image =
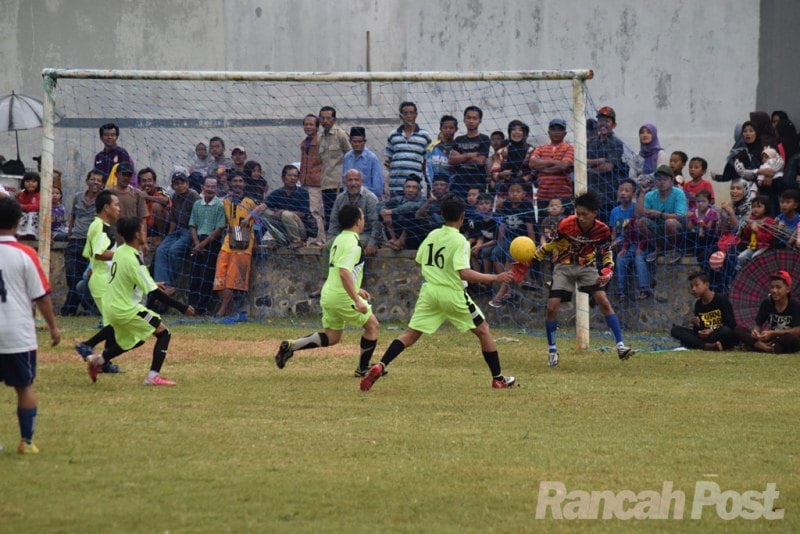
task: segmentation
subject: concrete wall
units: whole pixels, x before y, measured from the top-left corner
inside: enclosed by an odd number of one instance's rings
[[[796,126],[800,120],[800,100],[797,96],[797,89],[800,85],[800,69],[796,60],[800,55],[800,41],[796,38],[800,23],[800,3],[795,0],[766,0],[761,3],[759,54],[759,81],[757,93],[757,107],[769,111],[785,110]]]
[[[658,125],[663,146],[705,156],[713,169],[719,168],[731,143],[732,126],[755,107],[759,68],[759,3],[748,0],[666,2],[614,0],[593,4],[578,0],[514,2],[509,0],[427,1],[344,0],[337,2],[309,0],[166,0],[159,2],[72,0],[4,0],[0,16],[0,61],[6,70],[0,82],[2,94],[14,90],[36,96],[42,95],[40,71],[44,67],[239,70],[363,70],[366,65],[366,30],[371,32],[371,70],[476,70],[562,68],[593,68],[597,76],[587,86],[596,105],[612,104],[618,112],[619,134],[630,146],[638,147],[637,127],[645,121]],[[40,152],[39,131],[20,132],[24,161]],[[14,134],[0,134],[0,154],[13,154]],[[795,9],[793,1],[777,2],[773,14]]]

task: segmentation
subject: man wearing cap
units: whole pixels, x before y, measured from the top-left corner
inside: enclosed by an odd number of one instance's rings
[[[192,243],[192,238],[189,223],[194,203],[200,198],[199,194],[189,187],[188,177],[182,172],[174,172],[171,178],[171,185],[174,192],[171,198],[172,205],[169,226],[166,236],[156,251],[154,271],[154,280],[175,288],[177,276],[181,273],[183,265],[187,264],[187,255]]]
[[[336,198],[342,188],[342,167],[345,154],[352,149],[347,135],[342,129],[335,125],[336,121],[336,110],[330,106],[324,106],[320,109],[319,118],[323,129],[319,139],[319,155],[322,166],[322,174],[320,187],[323,201],[325,224],[326,231],[329,224],[331,211]]]
[[[247,158],[247,154],[245,150],[242,146],[238,145],[233,147],[231,153],[231,157],[233,164],[232,169],[238,172],[244,172],[245,163]]]
[[[146,203],[146,194],[142,191],[132,186],[131,182],[133,174],[133,168],[128,162],[119,163],[116,174],[117,176],[117,184],[106,188],[110,191],[116,194],[119,198],[120,212],[119,218],[132,217],[136,216],[146,220],[149,214]],[[119,236],[117,240],[121,242]]]
[[[99,129],[100,139],[104,146],[102,150],[96,154],[94,162],[94,168],[102,172],[107,178],[115,164],[127,163],[133,173],[134,165],[133,160],[125,149],[116,144],[119,136],[119,127],[113,123],[103,124]],[[138,185],[136,179],[132,177],[132,183],[136,188]]]
[[[572,169],[574,164],[574,146],[564,140],[566,133],[566,121],[561,118],[555,118],[550,121],[548,131],[550,143],[538,146],[534,150],[529,160],[529,167],[537,172],[536,183],[537,187],[536,200],[542,206],[547,206],[550,200],[557,198],[565,205],[571,204],[573,193]]]
[[[769,289],[769,297],[761,302],[755,320],[755,324],[750,330],[741,326],[736,328],[735,333],[747,350],[760,352],[780,354],[800,352],[800,303],[791,297],[792,279],[789,273],[783,269],[770,276]]]
[[[638,228],[640,235],[646,237],[653,249],[646,257],[646,261],[653,262],[657,259],[658,255],[664,253],[668,263],[677,263],[682,256],[678,246],[678,240],[684,225],[687,212],[687,200],[684,192],[673,184],[674,173],[667,164],[657,167],[655,179],[655,189],[650,190],[650,184],[642,184],[636,206],[636,215]]]
[[[359,170],[363,178],[363,185],[373,193],[379,200],[383,198],[384,192],[384,178],[383,169],[380,161],[376,155],[366,145],[365,128],[361,127],[353,127],[350,131],[350,142],[352,149],[345,154],[342,169],[342,179],[345,180],[346,172],[352,169]],[[335,219],[335,215],[331,214],[331,225]]]
[[[588,189],[597,191],[601,195],[602,205],[599,213],[601,220],[607,221],[616,201],[616,196],[620,182],[628,176],[629,169],[627,164],[623,161],[624,145],[614,134],[614,129],[616,125],[616,112],[609,106],[603,106],[598,110],[595,134],[587,140],[587,169]]]

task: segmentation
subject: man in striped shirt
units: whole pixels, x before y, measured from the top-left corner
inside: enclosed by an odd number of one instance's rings
[[[399,110],[403,125],[399,127],[389,136],[385,150],[385,165],[389,170],[389,198],[403,194],[403,189],[407,178],[414,178],[422,184],[426,184],[422,191],[429,191],[430,187],[425,177],[425,156],[427,148],[432,140],[430,133],[416,125],[417,107],[413,102],[404,101],[400,105]]]
[[[557,198],[561,200],[564,207],[572,204],[571,200],[573,196],[573,183],[571,174],[574,163],[574,146],[564,140],[566,133],[566,122],[560,118],[550,120],[548,132],[551,142],[535,148],[530,158],[529,167],[537,172],[537,192],[536,197],[540,206],[547,206],[550,200]]]

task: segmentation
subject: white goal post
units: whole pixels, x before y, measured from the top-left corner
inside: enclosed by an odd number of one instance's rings
[[[354,82],[367,84],[387,82],[518,82],[524,81],[572,80],[571,126],[575,152],[574,179],[575,192],[585,190],[587,186],[586,163],[586,104],[585,81],[594,77],[591,69],[510,71],[432,72],[249,72],[195,71],[123,70],[67,69],[47,68],[42,70],[44,94],[44,118],[41,168],[42,169],[40,219],[40,241],[39,254],[45,272],[49,272],[51,234],[51,198],[56,140],[55,136],[57,97],[56,89],[59,79],[199,81],[242,82],[313,82]],[[589,348],[589,296],[576,290],[576,336],[578,348]]]

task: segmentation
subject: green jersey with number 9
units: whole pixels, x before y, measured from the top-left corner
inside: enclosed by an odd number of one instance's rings
[[[459,271],[470,267],[470,248],[467,239],[455,228],[446,225],[431,232],[419,247],[416,257],[416,262],[421,265],[422,275],[426,282],[433,285],[452,289],[461,293],[468,284],[460,278]]]

